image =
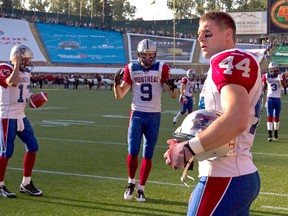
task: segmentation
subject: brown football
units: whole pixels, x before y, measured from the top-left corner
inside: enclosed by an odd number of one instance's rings
[[[48,100],[48,93],[44,92],[37,92],[39,93],[35,93],[31,95],[29,105],[32,108],[39,108],[45,105]]]

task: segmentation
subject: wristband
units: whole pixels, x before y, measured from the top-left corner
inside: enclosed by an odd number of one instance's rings
[[[204,152],[204,149],[198,137],[195,137],[191,139],[188,141],[190,147],[193,151],[195,154],[200,154],[198,153]]]

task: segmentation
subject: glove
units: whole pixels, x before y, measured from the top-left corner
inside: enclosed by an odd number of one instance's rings
[[[165,80],[166,85],[167,84],[171,91],[175,91],[173,90],[178,88],[177,87],[174,83],[175,80],[173,79],[169,79]]]
[[[121,70],[118,70],[114,76],[114,82],[116,86],[121,84],[121,79],[122,79],[124,74],[124,70],[120,69]]]
[[[171,163],[172,168],[176,170],[176,169],[180,169],[184,168],[184,167],[193,156],[194,159],[194,153],[190,147],[188,143],[188,141],[181,142],[176,139],[169,139],[166,143],[170,145],[168,150],[164,153],[164,156],[166,164],[170,165]]]

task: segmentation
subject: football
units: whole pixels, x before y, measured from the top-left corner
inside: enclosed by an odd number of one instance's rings
[[[30,108],[39,108],[45,105],[48,100],[48,93],[44,92],[37,92],[39,93],[35,93],[31,95],[29,103]]]

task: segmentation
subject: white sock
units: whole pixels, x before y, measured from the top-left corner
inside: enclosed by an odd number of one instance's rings
[[[136,179],[135,178],[131,179],[129,176],[128,181],[128,183],[136,184]]]
[[[142,190],[144,193],[144,190],[145,186],[143,185],[138,185],[137,190]]]
[[[23,176],[22,183],[25,187],[27,185],[30,184],[31,180],[31,176],[27,177]]]

